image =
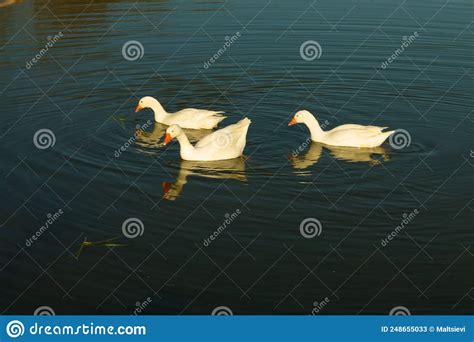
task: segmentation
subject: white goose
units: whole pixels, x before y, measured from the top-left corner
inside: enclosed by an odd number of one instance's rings
[[[388,127],[366,126],[354,124],[345,124],[328,131],[323,131],[315,117],[309,112],[305,110],[297,112],[287,126],[291,126],[298,123],[303,123],[309,128],[312,140],[318,142],[334,146],[357,147],[376,147],[381,145],[394,131],[382,132]]]
[[[216,127],[218,123],[225,119],[226,117],[222,115],[223,111],[215,111],[191,108],[186,108],[174,113],[168,113],[159,102],[159,101],[152,97],[147,96],[140,99],[135,111],[135,113],[145,108],[151,108],[154,113],[155,121],[161,123],[168,125],[178,125],[183,128],[192,129],[211,129]]]
[[[168,144],[173,138],[177,138],[180,145],[180,155],[183,160],[198,161],[211,161],[232,159],[241,156],[245,147],[248,128],[251,122],[248,118],[241,119],[241,121],[218,130],[204,137],[193,146],[189,141],[186,135],[179,125],[172,125],[167,128],[164,141],[164,145]]]

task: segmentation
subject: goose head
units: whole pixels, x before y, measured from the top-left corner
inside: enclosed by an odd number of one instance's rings
[[[167,128],[163,144],[166,145],[173,139],[177,137],[183,133],[182,128],[177,125],[172,125]]]
[[[141,110],[145,108],[150,108],[157,107],[157,105],[161,107],[161,106],[158,101],[154,98],[150,96],[145,96],[140,99],[135,109],[135,112],[139,112]]]
[[[301,110],[296,113],[292,119],[288,124],[289,127],[298,123],[302,123],[307,124],[314,123],[315,119],[317,123],[317,121],[315,118],[309,111],[305,110]]]

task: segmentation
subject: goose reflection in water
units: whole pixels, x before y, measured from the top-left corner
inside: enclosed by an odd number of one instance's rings
[[[247,180],[245,173],[245,161],[243,156],[235,159],[216,161],[189,161],[181,160],[179,172],[175,182],[172,183],[168,182],[162,182],[163,190],[163,197],[168,200],[176,200],[180,195],[184,186],[187,182],[189,176],[197,176],[216,179],[234,179],[245,183]]]
[[[163,138],[165,134],[166,130],[169,126],[159,123],[155,122],[152,131],[148,132],[138,128],[135,132],[136,141],[134,142],[138,145],[144,147],[163,147]],[[213,130],[203,129],[195,130],[197,129],[182,129],[186,134],[191,142],[195,142],[200,140],[204,137],[208,135],[213,132]]]
[[[2,7],[6,7],[17,3],[21,3],[23,1],[19,0],[0,0],[0,8]]]
[[[390,158],[386,149],[382,146],[371,148],[341,147],[328,145],[311,141],[309,149],[306,152],[300,153],[296,149],[289,157],[290,161],[295,169],[305,169],[315,164],[320,158],[324,149],[327,149],[331,155],[335,157],[336,159],[351,162],[358,162],[367,163],[371,165],[378,165],[382,163],[382,161],[388,161]]]

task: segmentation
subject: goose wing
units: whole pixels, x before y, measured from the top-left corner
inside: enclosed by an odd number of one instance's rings
[[[246,133],[251,122],[249,118],[245,118],[235,124],[230,125],[224,128],[218,130],[206,136],[198,142],[195,146],[197,148],[202,148],[211,144],[215,144],[217,147],[222,146],[222,148],[229,148],[233,146],[238,146],[242,145],[242,138],[244,147],[245,145]]]

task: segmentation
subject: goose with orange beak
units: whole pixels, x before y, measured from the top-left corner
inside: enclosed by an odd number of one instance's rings
[[[323,131],[314,115],[305,109],[297,112],[288,124],[289,127],[299,123],[305,124],[308,128],[311,136],[311,140],[333,146],[358,147],[366,147],[368,148],[380,146],[387,138],[396,131],[383,131],[388,127],[368,126],[353,124],[345,124],[328,131]]]
[[[172,125],[167,128],[163,144],[166,145],[176,138],[180,145],[180,155],[182,160],[197,161],[212,161],[233,159],[241,156],[246,144],[246,137],[249,126],[251,122],[248,118],[244,119],[234,124],[218,130],[206,136],[200,140],[193,146],[180,126],[176,125]]]
[[[134,111],[138,112],[146,108],[150,108],[154,113],[155,121],[169,126],[175,124],[187,129],[214,129],[220,122],[226,118],[226,117],[222,115],[223,111],[215,111],[202,109],[186,108],[174,113],[168,113],[159,102],[154,97],[146,96],[140,99]]]

